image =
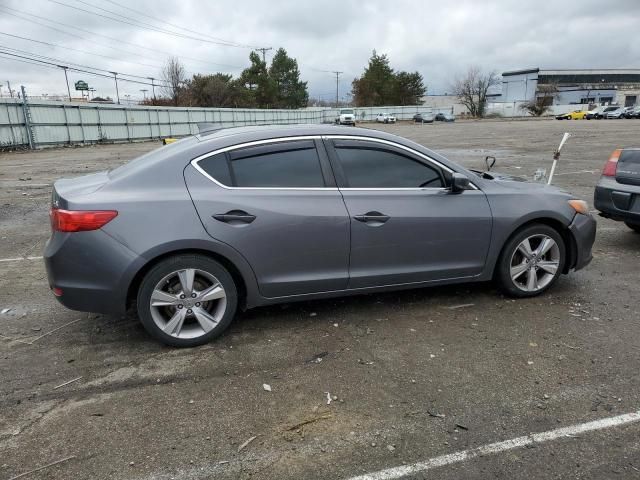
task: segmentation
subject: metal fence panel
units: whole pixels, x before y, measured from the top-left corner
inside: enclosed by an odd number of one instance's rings
[[[198,134],[198,123],[206,122],[225,127],[272,124],[334,123],[340,109],[328,108],[308,108],[296,110],[264,109],[198,108],[112,105],[85,103],[67,103],[40,100],[27,102],[31,117],[31,126],[34,133],[36,146],[106,142],[119,142]],[[24,118],[21,99],[0,99],[0,147],[28,146],[27,126]],[[409,120],[417,113],[436,112],[440,110],[424,106],[355,107],[357,121],[374,121],[379,113],[393,113],[401,120]]]

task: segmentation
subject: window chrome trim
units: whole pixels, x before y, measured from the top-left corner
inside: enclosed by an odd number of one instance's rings
[[[199,162],[211,156],[242,148],[266,144],[300,140],[314,140],[323,138],[319,135],[306,136],[282,137],[254,141],[230,146],[215,150],[211,152],[202,155],[192,160],[190,163],[194,168],[207,178],[222,188],[229,190],[271,190],[294,191],[338,191],[338,187],[237,187],[224,185],[208,174],[203,168],[199,166]]]
[[[450,188],[442,187],[433,188],[425,187],[414,187],[394,188],[390,187],[382,188],[349,188],[327,187],[236,187],[224,185],[208,174],[199,164],[200,161],[215,155],[242,148],[266,144],[300,140],[337,139],[368,141],[382,144],[398,148],[406,151],[421,158],[429,163],[450,173],[455,172],[445,165],[434,159],[411,148],[388,140],[372,137],[352,135],[306,135],[303,136],[279,137],[242,143],[221,148],[197,157],[189,162],[194,168],[204,176],[222,188],[230,190],[272,190],[295,191],[446,191]],[[470,183],[474,190],[479,190],[475,184]]]
[[[411,148],[392,141],[377,138],[351,135],[323,135],[322,139],[340,139],[362,141],[370,141],[398,148],[406,151],[449,173],[454,173],[454,171],[440,162],[426,155]],[[339,189],[342,191],[447,191],[451,189],[445,187],[395,187],[372,187],[366,188],[347,187]],[[476,185],[470,182],[470,184],[474,190],[479,190]]]

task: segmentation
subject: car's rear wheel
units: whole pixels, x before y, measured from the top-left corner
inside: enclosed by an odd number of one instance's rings
[[[502,289],[509,295],[517,297],[529,297],[539,295],[553,285],[563,270],[566,259],[566,250],[562,236],[554,229],[544,224],[533,224],[521,230],[512,236],[504,247],[498,262],[496,276]]]
[[[222,265],[207,256],[194,254],[184,254],[165,259],[152,268],[144,277],[139,288],[137,300],[137,309],[141,322],[152,337],[168,345],[179,347],[191,347],[204,344],[221,334],[231,322],[237,309],[237,289],[232,277]]]
[[[626,222],[625,221],[625,225],[626,225],[631,229],[638,233],[640,233],[640,223]]]

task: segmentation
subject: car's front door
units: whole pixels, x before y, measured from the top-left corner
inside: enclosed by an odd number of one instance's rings
[[[256,275],[261,293],[268,298],[345,289],[348,283],[349,219],[341,196],[336,186],[324,149],[317,150],[314,138],[290,140],[258,142],[248,146],[242,146],[194,160],[184,173],[188,187],[199,215],[208,233],[217,240],[227,243],[240,252],[249,262]]]
[[[419,153],[400,145],[385,141],[327,138],[325,141],[351,221],[350,288],[357,288],[472,277],[480,274],[484,267],[491,236],[492,218],[488,202],[482,191],[475,189],[453,194],[447,187],[451,170]]]

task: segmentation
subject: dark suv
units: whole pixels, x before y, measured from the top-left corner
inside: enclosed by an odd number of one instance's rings
[[[595,206],[600,212],[601,216],[619,221],[624,221],[626,225],[635,231],[640,233],[640,148],[625,148],[615,150],[611,155],[604,168],[600,179],[595,189],[594,202]]]

